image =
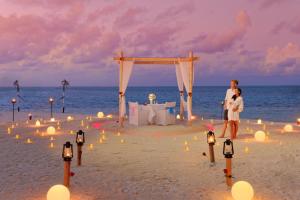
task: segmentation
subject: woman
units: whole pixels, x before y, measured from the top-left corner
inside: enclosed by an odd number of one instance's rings
[[[240,88],[236,88],[238,89],[235,89],[235,94],[232,98],[229,103],[228,116],[228,120],[230,124],[231,128],[231,139],[236,139],[238,130],[239,118],[239,113],[243,111],[244,106],[243,99],[241,95],[242,94],[242,90]]]

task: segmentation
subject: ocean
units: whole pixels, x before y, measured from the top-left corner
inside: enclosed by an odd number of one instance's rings
[[[293,122],[300,117],[300,86],[242,86],[245,109],[241,114],[241,118],[250,119],[256,119],[260,118],[264,120],[283,122]],[[118,87],[69,87],[66,92],[65,105],[66,109],[66,113],[87,114],[95,114],[100,111],[107,113],[118,113]],[[206,118],[220,119],[222,115],[221,101],[223,101],[227,87],[221,86],[195,86],[193,94],[193,113],[197,115]],[[48,100],[50,96],[55,98],[54,109],[55,112],[61,112],[62,108],[62,103],[59,99],[62,95],[62,89],[58,87],[25,87],[21,89],[21,95],[24,100],[20,100],[19,104],[21,111],[36,112],[46,112],[50,110]],[[149,93],[156,93],[158,103],[169,101],[176,101],[179,106],[179,93],[177,87],[161,87],[128,87],[126,94],[126,101],[136,101],[142,104],[146,102]],[[0,108],[2,112],[11,110],[12,106],[10,102],[11,98],[16,97],[16,92],[15,88],[2,87],[0,90]]]

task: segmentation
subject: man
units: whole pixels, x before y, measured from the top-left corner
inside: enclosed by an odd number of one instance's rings
[[[222,133],[220,137],[221,138],[223,138],[225,135],[228,123],[228,111],[230,99],[231,99],[234,94],[235,96],[235,89],[237,89],[238,84],[238,80],[231,80],[230,84],[230,88],[228,89],[227,90],[224,102],[224,125]]]

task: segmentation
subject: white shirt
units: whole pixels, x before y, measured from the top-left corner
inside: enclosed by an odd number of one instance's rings
[[[227,89],[225,98],[226,104],[226,109],[228,109],[230,105],[229,104],[231,100],[233,95],[235,95],[235,89],[230,89],[232,88],[228,89]]]
[[[244,104],[243,99],[240,95],[234,102],[233,99],[229,101],[230,105],[228,108],[228,120],[231,121],[238,121],[239,119],[239,113],[243,111],[244,107]],[[239,109],[237,111],[233,111],[233,109],[237,109],[235,108]]]

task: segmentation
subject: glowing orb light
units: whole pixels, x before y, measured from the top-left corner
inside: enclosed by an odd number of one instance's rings
[[[47,129],[47,134],[50,135],[54,135],[56,131],[54,127],[53,126],[49,126]]]
[[[89,148],[91,151],[94,147],[94,145],[92,144],[91,145],[90,143]]]
[[[51,122],[55,122],[55,118],[51,118],[50,120]]]
[[[262,119],[258,119],[257,122],[257,124],[262,124]]]
[[[191,116],[191,120],[195,120],[196,118],[196,116]]]
[[[72,116],[68,116],[67,119],[67,121],[72,121],[73,119],[73,117]]]
[[[234,200],[252,200],[254,196],[254,191],[250,183],[249,183],[245,181],[238,181],[232,186],[231,191],[232,196]]]
[[[36,127],[40,127],[41,126],[41,122],[38,120],[36,120],[35,125]]]
[[[290,124],[286,124],[283,129],[284,129],[285,132],[292,132],[293,130],[293,126]]]
[[[180,119],[180,115],[178,113],[176,116],[176,119]]]
[[[255,137],[256,141],[261,142],[265,141],[266,137],[266,135],[264,131],[258,131],[255,133]]]
[[[68,188],[63,185],[55,185],[51,187],[47,193],[47,200],[70,200],[70,193]]]
[[[101,119],[102,118],[104,118],[104,113],[102,112],[98,112],[97,115],[97,117]]]

